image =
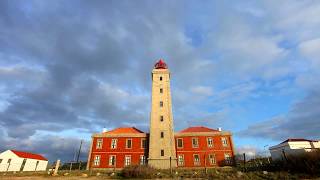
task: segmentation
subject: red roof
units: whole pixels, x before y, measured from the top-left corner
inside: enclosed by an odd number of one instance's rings
[[[155,69],[167,69],[167,64],[163,61],[165,60],[160,59],[154,66]]]
[[[290,138],[286,140],[279,144],[281,144],[287,142],[294,142],[305,141],[312,142],[316,142],[318,141],[305,139],[299,138]]]
[[[180,133],[196,132],[219,132],[218,130],[212,129],[202,126],[193,126],[195,127],[191,127],[181,130]]]
[[[32,153],[19,151],[13,150],[10,151],[12,152],[18,156],[18,157],[22,158],[35,159],[39,160],[43,160],[47,161],[47,159],[41,155]]]
[[[119,127],[121,128],[117,128],[106,132],[105,133],[111,134],[115,134],[130,133],[144,133],[144,132],[134,127]]]

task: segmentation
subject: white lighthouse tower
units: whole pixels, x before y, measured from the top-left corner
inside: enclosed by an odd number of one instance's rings
[[[176,167],[176,155],[173,126],[172,105],[171,99],[170,84],[170,73],[166,64],[161,58],[155,65],[152,71],[152,99],[150,123],[149,153],[148,164],[156,168],[163,169],[167,169],[171,167]]]

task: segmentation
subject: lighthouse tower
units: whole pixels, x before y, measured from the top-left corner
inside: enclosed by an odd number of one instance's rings
[[[163,169],[167,169],[171,167],[176,167],[176,156],[174,136],[173,125],[172,107],[170,87],[170,73],[166,64],[161,58],[155,65],[152,71],[152,99],[150,123],[150,132],[149,153],[148,164],[156,168]]]

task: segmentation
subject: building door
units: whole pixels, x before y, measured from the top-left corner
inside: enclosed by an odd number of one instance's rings
[[[24,159],[21,165],[20,170],[21,171],[23,171],[24,167],[26,163],[27,159]]]

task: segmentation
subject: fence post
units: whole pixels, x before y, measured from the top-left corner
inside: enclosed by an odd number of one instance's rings
[[[70,164],[70,168],[69,170],[71,173],[73,163],[71,160]]]
[[[58,175],[58,171],[60,164],[60,159],[58,159],[56,163],[53,175],[54,176]]]
[[[246,156],[244,152],[243,154],[243,158],[244,162],[243,160],[244,164],[244,172],[246,172]]]
[[[170,155],[170,173],[172,176],[172,161],[171,163],[172,157]]]

